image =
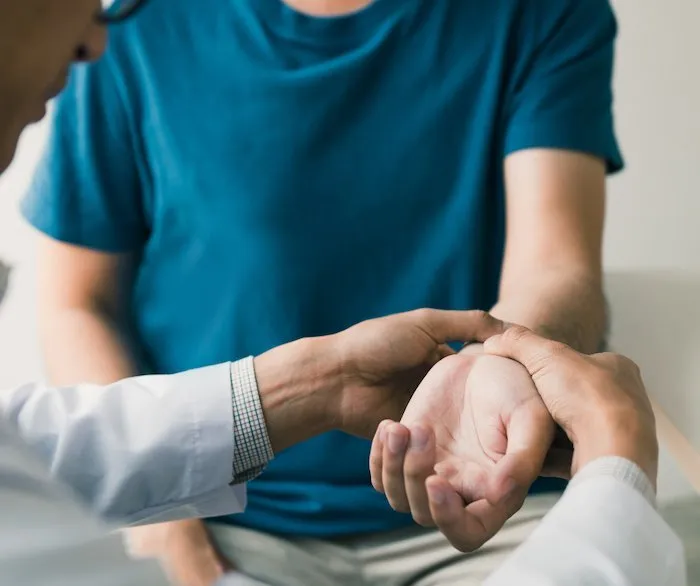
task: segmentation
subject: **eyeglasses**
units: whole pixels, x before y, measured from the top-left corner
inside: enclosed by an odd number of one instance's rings
[[[102,24],[108,25],[121,22],[134,15],[136,11],[145,5],[148,0],[102,0],[102,11],[97,16],[98,21]]]

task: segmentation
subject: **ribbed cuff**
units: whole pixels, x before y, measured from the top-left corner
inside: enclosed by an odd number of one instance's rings
[[[603,476],[612,477],[622,482],[638,491],[653,507],[656,507],[656,495],[652,484],[650,480],[640,467],[631,461],[621,457],[613,456],[605,456],[597,459],[589,463],[574,476],[569,486],[572,487],[590,478]]]

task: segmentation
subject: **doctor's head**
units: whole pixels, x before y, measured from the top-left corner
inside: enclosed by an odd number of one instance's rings
[[[143,4],[145,0],[114,0],[110,1],[90,0],[1,0],[0,5],[0,173],[6,169],[14,155],[18,139],[25,126],[42,118],[45,113],[45,104],[64,87],[70,67],[74,63],[98,59],[106,47],[106,25],[121,21],[130,16]]]

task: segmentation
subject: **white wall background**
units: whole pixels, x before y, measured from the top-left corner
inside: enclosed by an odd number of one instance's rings
[[[617,11],[621,30],[616,75],[617,121],[619,134],[628,166],[626,172],[611,181],[606,239],[607,288],[613,312],[613,346],[640,363],[651,394],[696,448],[700,448],[700,136],[700,70],[697,66],[700,46],[696,25],[700,20],[700,3],[696,0],[612,0]],[[690,490],[666,456],[662,461],[660,481],[662,491],[670,496]]]
[[[42,150],[46,135],[46,124],[42,123],[29,128],[22,137],[15,160],[10,168],[0,179],[0,257],[13,267],[9,288],[5,301],[0,307],[0,388],[5,388],[40,378],[41,364],[38,349],[35,308],[36,293],[33,263],[35,245],[32,230],[20,219],[17,209],[19,199],[28,186],[34,166]]]
[[[626,172],[611,182],[606,247],[608,289],[614,316],[613,345],[640,362],[653,395],[695,445],[700,448],[700,248],[700,67],[699,0],[613,0],[621,25],[616,82],[618,131],[628,165]],[[0,181],[0,256],[17,265],[7,301],[0,311],[0,388],[40,376],[34,307],[33,245],[30,230],[19,221],[15,204],[25,188],[44,139],[45,127],[40,124],[25,133],[14,166]],[[666,456],[662,463],[661,490],[674,495],[689,489]]]

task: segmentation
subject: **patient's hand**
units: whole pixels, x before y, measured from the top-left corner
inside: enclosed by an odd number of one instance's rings
[[[131,555],[138,558],[155,558],[159,560],[174,586],[213,586],[227,572],[233,571],[233,567],[216,549],[203,522],[197,519],[186,520],[133,528],[129,529],[128,543]]]
[[[530,486],[540,473],[554,434],[555,426],[528,373],[519,363],[498,357],[481,355],[458,355],[445,358],[431,370],[413,396],[400,423],[382,422],[374,439],[370,461],[373,486],[385,494],[394,509],[411,513],[418,524],[426,526],[437,525],[459,550],[468,551],[478,548],[495,534],[522,505]],[[432,488],[431,494],[444,496],[442,504],[430,498],[427,491]],[[444,514],[460,502],[460,515]]]

